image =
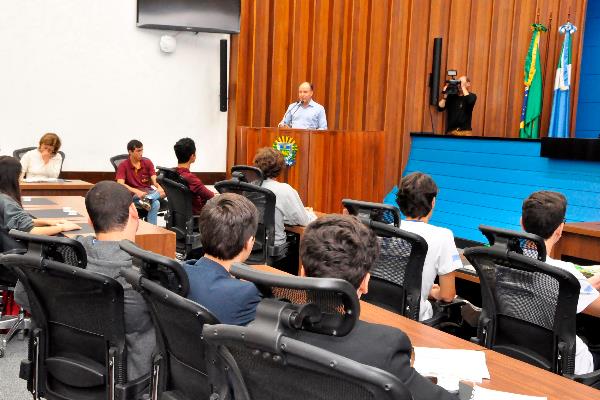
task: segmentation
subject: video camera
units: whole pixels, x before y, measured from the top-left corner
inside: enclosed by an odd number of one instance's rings
[[[461,81],[455,78],[457,75],[457,70],[449,70],[448,69],[447,74],[451,79],[444,81],[447,85],[446,89],[443,93],[450,95],[456,95],[458,94],[460,89]]]

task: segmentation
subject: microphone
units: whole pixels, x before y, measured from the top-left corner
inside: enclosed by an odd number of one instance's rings
[[[296,108],[291,116],[291,118],[293,118],[293,116],[299,107],[302,103],[302,100],[298,100],[298,101],[294,103]],[[290,107],[286,113],[285,113],[283,118],[282,121],[285,121],[286,117],[294,108],[295,107]],[[292,119],[290,121],[290,128],[291,126]]]

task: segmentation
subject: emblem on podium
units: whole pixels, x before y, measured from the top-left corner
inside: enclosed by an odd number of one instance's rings
[[[286,166],[291,166],[295,165],[298,148],[297,144],[293,138],[288,136],[278,136],[273,143],[272,147],[283,154]]]

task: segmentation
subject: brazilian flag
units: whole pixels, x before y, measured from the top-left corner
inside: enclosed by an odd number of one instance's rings
[[[541,33],[548,30],[543,24],[532,24],[531,28],[533,33],[525,62],[524,73],[524,80],[525,90],[520,123],[520,138],[538,138],[539,122],[541,116],[543,95],[542,88],[542,78],[539,48]]]

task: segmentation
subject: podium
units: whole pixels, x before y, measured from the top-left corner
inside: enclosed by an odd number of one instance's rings
[[[264,147],[272,147],[275,141],[281,140],[296,144],[297,148],[295,165],[285,168],[278,180],[289,184],[297,190],[304,204],[324,213],[342,213],[341,199],[348,198],[367,201],[381,202],[384,196],[383,172],[384,168],[384,131],[359,131],[307,130],[260,127],[237,127],[234,164],[253,165],[253,159],[258,149]]]

